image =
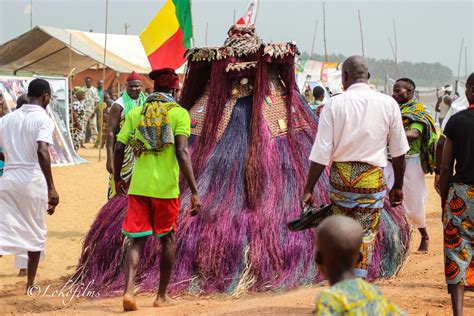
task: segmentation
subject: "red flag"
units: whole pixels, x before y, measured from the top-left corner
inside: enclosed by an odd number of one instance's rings
[[[152,69],[167,68],[177,69],[184,64],[186,60],[183,56],[187,49],[191,48],[191,39],[193,36],[191,13],[191,0],[167,0],[159,12],[140,35],[140,39],[143,47],[148,57]]]
[[[236,21],[236,24],[255,24],[255,21],[258,8],[258,1],[260,0],[250,0],[249,4],[245,13],[241,18]]]

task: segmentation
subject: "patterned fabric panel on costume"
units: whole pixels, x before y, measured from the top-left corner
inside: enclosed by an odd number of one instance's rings
[[[196,103],[189,111],[190,118],[191,122],[191,134],[194,135],[200,136],[202,131],[202,128],[204,123],[208,99],[209,99],[209,93],[206,89],[206,92],[198,99]]]
[[[444,237],[445,275],[447,284],[462,284],[470,287],[474,286],[474,223],[474,186],[460,184],[454,183],[450,191],[447,204],[443,215]]]
[[[269,129],[271,133],[273,138],[283,135],[287,133],[287,124],[286,97],[282,94],[280,85],[273,79],[270,85],[270,89],[271,93],[270,96],[266,96],[262,106],[263,115]],[[296,113],[292,113],[292,117],[294,130],[298,130],[307,127],[307,123],[303,121],[302,117]]]
[[[250,84],[242,85],[238,82],[233,85],[231,98],[229,100],[225,105],[223,116],[219,125],[216,137],[217,137],[216,142],[220,141],[229,122],[235,105],[238,99],[250,95],[252,92],[252,88]],[[206,88],[206,92],[201,96],[193,107],[189,111],[191,122],[191,134],[199,136],[201,135],[203,125],[205,120],[206,114],[207,105],[209,97],[209,92]]]
[[[362,260],[357,264],[356,271],[359,276],[366,276],[373,257],[375,242],[375,238],[377,234],[385,195],[385,185],[382,168],[359,162],[334,162],[331,167],[330,176],[330,197],[333,204],[333,213],[336,215],[344,215],[353,218],[360,223],[364,230],[363,244],[361,248],[362,256]]]
[[[315,315],[365,315],[406,315],[405,313],[390,303],[377,287],[359,278],[339,282],[327,289],[323,291],[316,301],[316,308]]]

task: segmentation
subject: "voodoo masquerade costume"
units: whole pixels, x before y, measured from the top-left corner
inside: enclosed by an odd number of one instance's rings
[[[265,44],[255,33],[254,26],[237,24],[230,29],[228,38],[222,47],[192,49],[187,51],[188,66],[180,105],[189,111],[191,132],[189,146],[195,176],[202,205],[202,213],[196,217],[189,217],[190,190],[183,183],[180,198],[182,206],[178,217],[179,229],[176,233],[176,261],[169,287],[170,292],[216,293],[221,292],[236,295],[249,291],[260,291],[291,288],[320,281],[322,277],[317,270],[314,259],[314,235],[312,231],[297,233],[289,232],[286,226],[288,222],[299,215],[301,210],[300,198],[309,164],[306,158],[311,150],[317,127],[316,118],[298,91],[295,80],[294,60],[298,52],[295,44]],[[103,218],[110,221],[106,227],[96,221],[91,229],[91,236],[96,230],[107,229],[106,238],[95,246],[102,252],[90,256],[90,262],[82,261],[75,276],[82,283],[92,280],[103,295],[117,293],[123,289],[124,276],[120,266],[120,257],[122,250],[121,222],[123,215]],[[398,226],[407,224],[398,209],[382,212],[376,245],[378,260],[372,260],[372,278],[394,275],[405,258],[405,252],[397,250],[407,245],[407,238]],[[137,275],[137,282],[140,291],[154,291],[156,276],[159,270],[159,242],[153,239],[146,243]],[[317,205],[329,203],[329,176],[326,172],[315,187],[314,195]],[[393,253],[388,250],[395,243],[399,244]],[[380,258],[385,255],[391,260],[385,262]],[[92,240],[86,240],[85,246],[91,244]]]

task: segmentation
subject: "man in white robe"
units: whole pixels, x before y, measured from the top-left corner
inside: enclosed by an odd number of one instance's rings
[[[53,214],[59,199],[53,181],[48,146],[53,143],[52,136],[54,129],[54,123],[45,110],[51,99],[51,89],[48,82],[43,79],[35,79],[29,84],[28,91],[29,102],[20,109],[2,118],[0,122],[0,145],[3,149],[6,165],[3,176],[0,180],[0,255],[28,253],[27,282],[27,289],[34,285],[34,281],[41,253],[45,250],[46,231],[45,214]]]

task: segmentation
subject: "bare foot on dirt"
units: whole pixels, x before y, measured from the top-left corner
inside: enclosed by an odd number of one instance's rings
[[[20,269],[19,272],[18,277],[23,277],[27,275],[27,269]]]
[[[429,239],[427,238],[422,237],[419,247],[417,251],[417,253],[421,254],[425,254],[428,253],[429,243]]]
[[[129,294],[125,294],[123,297],[123,307],[124,311],[134,311],[138,310],[138,306],[137,304],[134,296]]]
[[[172,306],[174,303],[172,299],[167,295],[163,296],[165,297],[161,296],[157,296],[157,297],[153,304],[153,307],[161,307]]]

